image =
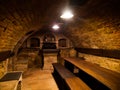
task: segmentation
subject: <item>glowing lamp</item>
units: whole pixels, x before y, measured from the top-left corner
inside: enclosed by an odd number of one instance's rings
[[[74,16],[70,10],[68,10],[64,11],[64,12],[60,17],[64,19],[69,19],[73,17]]]
[[[57,25],[53,25],[53,27],[52,27],[54,30],[58,30],[60,27]]]

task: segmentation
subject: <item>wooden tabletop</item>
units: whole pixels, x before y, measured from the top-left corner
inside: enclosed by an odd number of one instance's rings
[[[78,58],[68,58],[64,57],[64,60],[69,62],[76,66],[77,67],[82,70],[96,79],[101,82],[108,87],[113,90],[119,90],[120,88],[120,73],[114,72],[110,70],[106,69],[96,65],[96,64],[91,63],[84,60],[82,60]]]
[[[70,90],[91,90],[82,80],[77,77],[73,77],[71,78],[66,78],[65,80],[69,86],[70,88]]]

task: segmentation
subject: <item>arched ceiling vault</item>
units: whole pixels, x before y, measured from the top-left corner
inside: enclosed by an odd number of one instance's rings
[[[97,48],[108,49],[120,49],[120,5],[119,7],[120,1],[118,0],[75,0],[80,2],[86,1],[85,3],[81,4],[74,3],[74,4],[69,2],[74,0],[9,0],[0,0],[0,51],[13,50],[17,44],[24,37],[29,31],[34,30],[32,31],[41,30],[45,25],[46,27],[53,23],[57,21],[62,21],[63,25],[61,31],[64,35],[68,37],[72,40],[75,47]],[[69,3],[69,8],[70,6],[73,10],[75,15],[73,19],[69,21],[64,21],[59,19],[59,17],[62,11],[68,4]]]

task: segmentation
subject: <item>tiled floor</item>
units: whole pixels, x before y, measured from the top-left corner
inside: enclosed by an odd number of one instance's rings
[[[52,75],[50,70],[43,70],[37,69],[33,68],[35,69],[31,69],[24,73],[23,77],[22,86],[22,90],[59,90]]]

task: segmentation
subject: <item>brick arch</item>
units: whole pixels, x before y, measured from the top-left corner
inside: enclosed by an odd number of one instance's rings
[[[14,46],[12,51],[15,53],[16,56],[19,52],[19,48],[20,49],[22,45],[25,41],[26,39],[27,41],[28,37],[35,33],[37,30],[31,30],[28,32],[23,36],[21,36],[20,40],[18,40],[16,45]]]

